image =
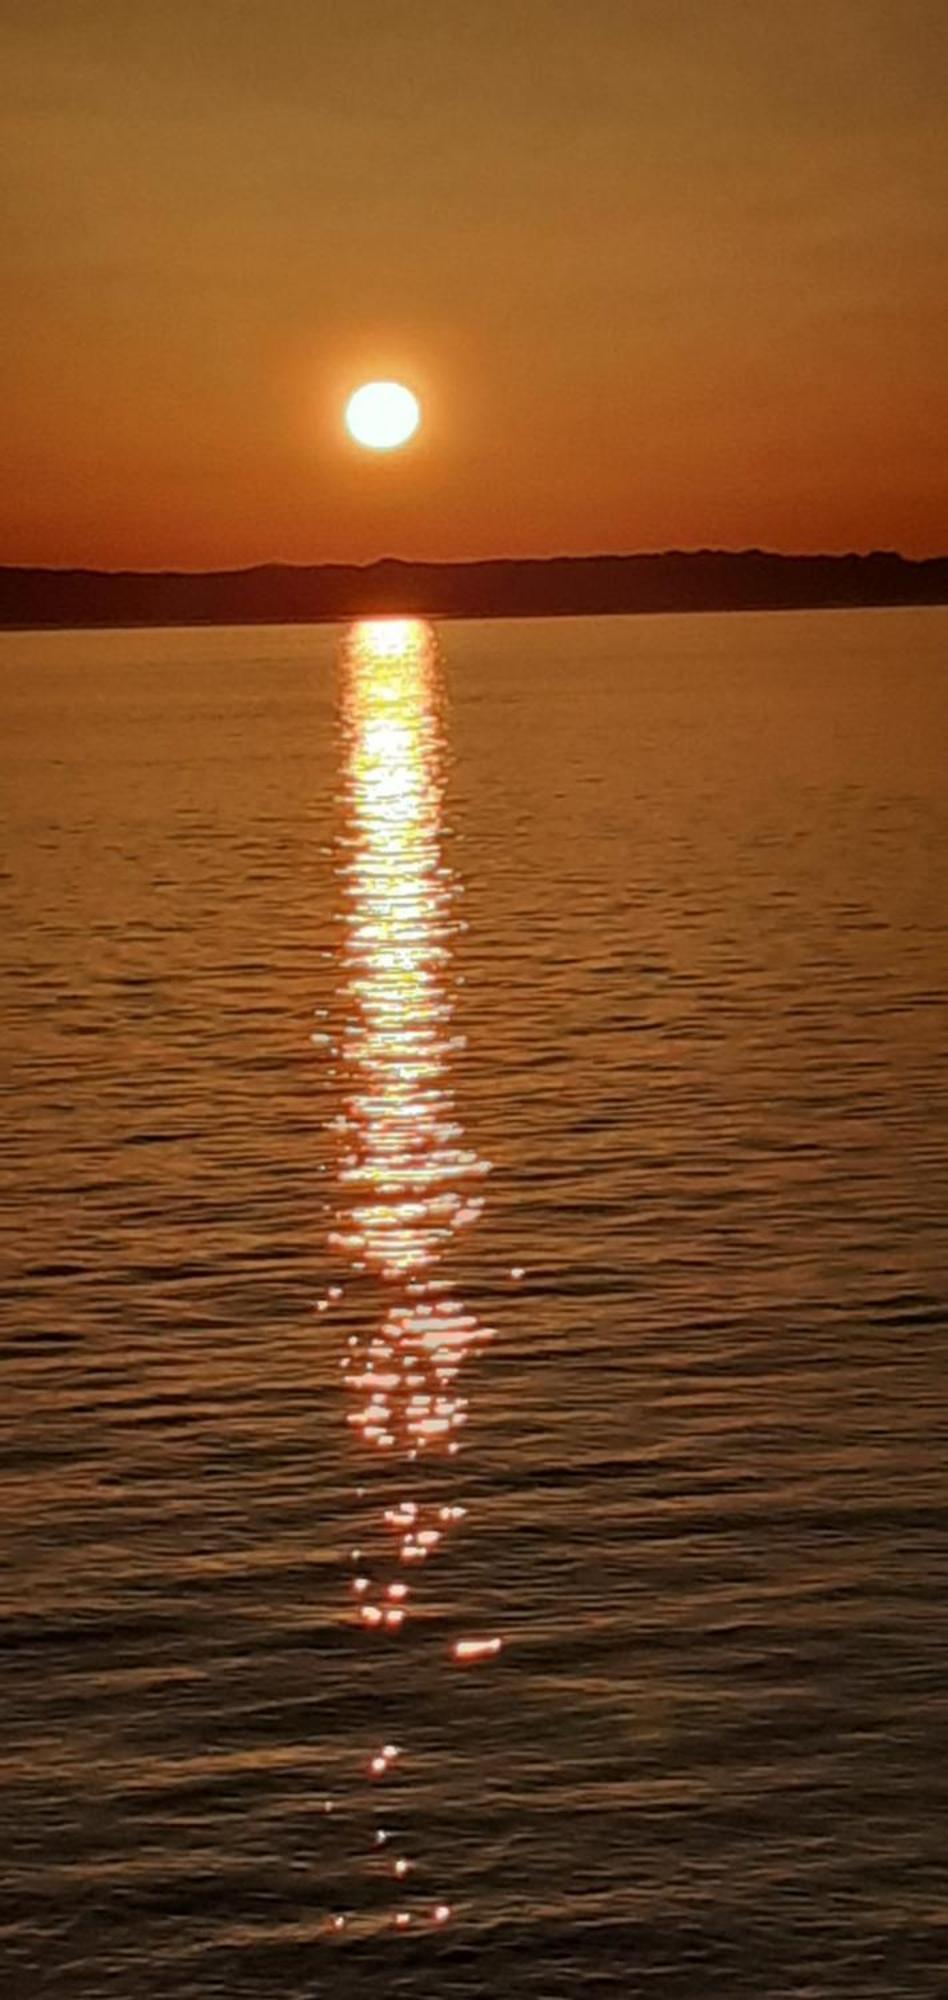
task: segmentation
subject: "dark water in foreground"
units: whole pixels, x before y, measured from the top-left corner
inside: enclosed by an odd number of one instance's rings
[[[80,2000],[391,1994],[553,2000],[589,1993],[674,2000],[942,1996],[948,1983],[948,1054],[946,1044],[948,613],[917,612],[499,624],[422,628],[0,637],[8,839],[1,891],[6,1119],[0,1493],[5,1561],[0,1581],[0,1991]]]

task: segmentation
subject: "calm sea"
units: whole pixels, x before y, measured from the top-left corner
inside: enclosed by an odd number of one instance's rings
[[[2,636],[4,1085],[0,1637],[0,1990],[65,2000],[446,1999],[937,2000],[948,1982],[948,947],[948,612],[934,611],[463,624]]]

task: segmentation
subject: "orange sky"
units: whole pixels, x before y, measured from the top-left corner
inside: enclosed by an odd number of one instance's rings
[[[0,7],[3,322],[0,332],[5,474],[0,491],[0,560],[109,567],[236,566],[269,559],[365,561],[384,552],[428,558],[703,545],[948,551],[948,245],[948,7],[940,0],[413,0],[2,0]],[[345,440],[340,407],[361,378],[399,375],[423,397],[427,422],[403,454],[373,458]]]

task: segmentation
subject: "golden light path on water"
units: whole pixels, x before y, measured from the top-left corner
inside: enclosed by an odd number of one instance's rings
[[[368,1330],[349,1334],[341,1363],[351,1403],[347,1418],[360,1467],[361,1526],[350,1554],[352,1615],[374,1644],[401,1640],[424,1591],[425,1565],[443,1549],[467,1512],[456,1491],[456,1462],[468,1408],[461,1384],[465,1362],[490,1336],[454,1293],[448,1268],[451,1245],[480,1212],[486,1163],[466,1147],[453,1100],[452,1069],[461,1042],[453,1027],[453,943],[461,926],[458,883],[443,856],[444,749],[439,659],[433,630],[421,620],[360,621],[345,637],[342,661],[342,723],[345,775],[339,862],[344,924],[341,1056],[345,1107],[339,1121],[338,1202],[331,1243],[372,1292]],[[366,1747],[365,1776],[383,1795],[371,1834],[372,1868],[398,1893],[381,1918],[400,1929],[447,1922],[453,1914],[425,1868],[384,1823],[384,1789],[405,1771],[405,1746],[385,1741]],[[451,1667],[487,1661],[501,1649],[494,1635],[473,1635],[448,1650],[428,1605],[423,1637]],[[418,1901],[405,1902],[403,1887],[418,1872]],[[355,1920],[338,1911],[331,1926],[341,1931]]]

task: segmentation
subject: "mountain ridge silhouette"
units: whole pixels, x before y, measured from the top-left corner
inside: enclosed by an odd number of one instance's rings
[[[242,569],[201,571],[106,571],[84,568],[0,567],[0,625],[9,629],[308,622],[319,623],[392,613],[450,618],[594,615],[723,610],[827,609],[948,603],[948,555],[913,560],[891,550],[857,554],[787,554],[762,550],[699,549],[656,553],[476,559],[462,562],[416,562],[388,556],[366,565],[265,563]]]

